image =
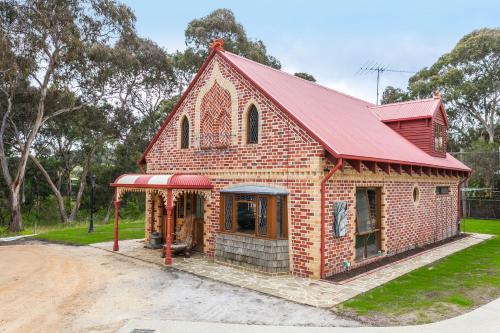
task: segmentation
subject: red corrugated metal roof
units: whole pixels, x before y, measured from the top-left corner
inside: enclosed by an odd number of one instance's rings
[[[171,175],[167,174],[126,174],[119,176],[111,186],[118,187],[130,187],[153,188],[194,188],[198,189],[203,188],[211,188],[213,187],[208,177],[200,175],[182,174],[175,174]]]
[[[228,52],[217,51],[219,55],[228,61],[235,69],[252,82],[266,95],[314,137],[325,146],[328,151],[337,157],[363,159],[384,162],[404,163],[468,171],[468,167],[448,154],[443,158],[430,156],[383,123],[373,110],[374,105],[370,103],[280,71]]]
[[[426,99],[381,105],[371,107],[375,114],[384,122],[423,118],[431,118],[441,105],[441,100],[436,98],[429,98],[431,99]]]

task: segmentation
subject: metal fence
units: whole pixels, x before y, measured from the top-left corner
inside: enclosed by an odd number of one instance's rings
[[[500,150],[494,149],[489,150],[451,152],[453,156],[460,160],[473,169],[472,175],[468,182],[463,185],[462,192],[462,210],[463,216],[467,217],[493,219],[500,219]]]
[[[493,219],[500,219],[500,200],[478,199],[466,199],[463,208],[463,216],[466,217],[476,218]]]

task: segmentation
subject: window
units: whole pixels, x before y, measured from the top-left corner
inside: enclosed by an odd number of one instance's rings
[[[436,191],[435,193],[439,195],[444,195],[449,194],[450,190],[449,186],[438,186],[436,187]]]
[[[189,148],[189,122],[186,116],[182,119],[181,128],[181,148],[186,149],[184,148]]]
[[[443,152],[445,151],[444,142],[444,126],[440,124],[436,123],[434,125],[434,150],[437,152]]]
[[[416,185],[413,189],[413,193],[412,195],[414,203],[417,204],[419,203],[420,195],[420,191],[418,187]]]
[[[259,115],[257,109],[253,104],[252,106],[248,113],[247,126],[247,143],[251,144],[255,144],[258,143],[259,129]]]
[[[369,258],[378,254],[380,247],[381,201],[381,188],[358,188],[356,191],[356,226],[355,249],[356,260],[361,260]]]
[[[221,214],[220,218],[221,227],[221,231],[239,233],[253,236],[271,238],[287,238],[287,225],[286,196],[282,195],[264,195],[248,193],[228,193],[226,194],[221,194]]]

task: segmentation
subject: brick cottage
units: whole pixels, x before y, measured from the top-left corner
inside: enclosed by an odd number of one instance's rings
[[[471,170],[446,152],[447,117],[439,93],[433,98],[378,106],[224,51],[222,39],[212,42],[211,52],[174,109],[150,143],[139,162],[145,173],[121,175],[112,185],[116,188],[116,217],[114,250],[118,250],[118,207],[126,191],[146,192],[146,244],[153,243],[152,235],[165,245],[165,263],[170,264],[177,245],[187,244],[219,262],[270,273],[291,273],[303,277],[324,278],[416,247],[443,240],[459,232],[460,186]]]

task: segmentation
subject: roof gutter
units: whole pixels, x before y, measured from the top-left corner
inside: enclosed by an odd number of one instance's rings
[[[320,273],[320,278],[325,278],[325,254],[326,222],[326,183],[333,175],[337,170],[343,167],[343,159],[339,158],[334,168],[330,170],[321,183],[321,241],[320,252],[321,250],[320,256],[321,260],[320,265],[321,270]]]

